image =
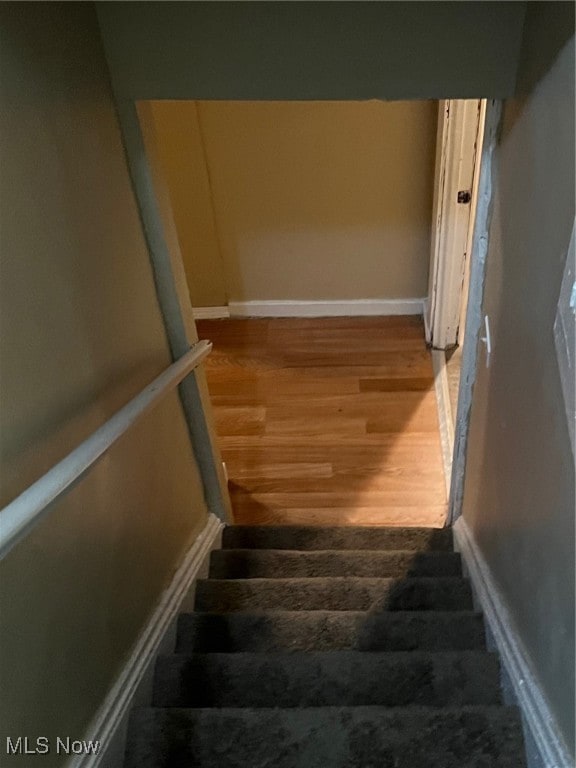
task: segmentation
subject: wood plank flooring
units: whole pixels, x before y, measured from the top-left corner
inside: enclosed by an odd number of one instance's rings
[[[446,498],[431,358],[425,345],[422,321],[417,317],[369,317],[359,318],[198,320],[199,337],[211,340],[215,347],[205,366],[223,459],[226,463],[236,524],[382,525],[443,526],[446,512]]]

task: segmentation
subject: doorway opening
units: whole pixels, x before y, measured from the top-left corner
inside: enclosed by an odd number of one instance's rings
[[[278,512],[290,507],[293,521],[316,517],[317,524],[445,525],[449,501],[436,408],[438,376],[434,376],[429,348],[432,296],[438,314],[453,297],[447,285],[441,300],[440,278],[430,279],[431,272],[446,274],[442,259],[453,259],[454,238],[437,238],[434,227],[448,221],[448,206],[443,204],[439,215],[437,132],[441,138],[445,165],[451,156],[437,119],[444,107],[437,102],[147,102],[140,111],[153,126],[156,160],[163,174],[187,277],[191,301],[201,335],[215,340],[215,352],[207,368],[216,423],[237,515],[247,509],[252,521],[287,522]],[[469,185],[470,200],[458,203],[473,208],[474,187]],[[446,196],[449,172],[440,172]],[[444,246],[430,249],[431,234]],[[333,456],[336,443],[343,445],[343,455]],[[460,292],[468,277],[461,275]],[[452,101],[452,118],[459,112]]]
[[[486,100],[447,100],[439,102],[431,244],[431,255],[428,293],[424,312],[427,340],[432,348],[446,484],[450,492],[463,352],[467,314],[483,140],[486,116]]]

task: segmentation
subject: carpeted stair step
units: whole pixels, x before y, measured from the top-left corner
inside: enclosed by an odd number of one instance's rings
[[[197,581],[195,610],[207,612],[298,610],[370,610],[374,611],[391,610],[468,610],[472,608],[472,598],[469,582],[463,578],[445,577],[408,578],[402,580],[353,577],[324,578],[222,580],[210,579]]]
[[[153,705],[160,707],[309,707],[375,705],[392,707],[412,705],[443,707],[477,704],[487,705],[500,703],[498,658],[487,652],[431,653],[379,653],[346,651],[337,651],[264,654],[249,653],[178,655],[160,657],[157,662]]]
[[[524,768],[521,724],[516,710],[499,706],[476,706],[451,709],[358,707],[282,709],[192,709],[148,708],[133,711],[130,722],[126,768],[256,768],[411,768]]]
[[[353,611],[275,611],[268,613],[191,613],[179,615],[176,650],[181,653],[239,652],[268,653],[272,652],[313,650],[412,651],[416,650],[435,651],[485,649],[485,634],[482,614],[470,611],[434,612],[411,612],[407,611],[372,613]]]
[[[369,577],[446,576],[462,576],[460,554],[453,552],[414,552],[410,551],[362,550],[351,551],[345,550],[307,551],[246,549],[230,549],[211,552],[210,577],[214,579],[323,577],[346,576]]]
[[[442,529],[399,527],[394,528],[378,527],[354,527],[342,526],[326,527],[304,526],[227,526],[223,532],[223,549],[247,549],[328,550],[366,550],[453,551],[452,530],[448,528]]]

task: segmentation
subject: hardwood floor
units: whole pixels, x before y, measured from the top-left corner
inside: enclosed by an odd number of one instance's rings
[[[199,335],[214,342],[214,348],[205,365],[223,459],[226,463],[236,523],[242,524],[381,525],[443,526],[446,510],[446,498],[431,358],[425,344],[421,317],[367,317],[357,318],[200,320],[197,324]]]

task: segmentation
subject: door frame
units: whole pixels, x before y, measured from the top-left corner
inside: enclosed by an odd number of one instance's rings
[[[428,296],[425,303],[424,313],[427,343],[436,349],[446,349],[457,345],[463,324],[467,297],[467,283],[478,188],[480,157],[486,108],[486,100],[443,100],[439,101],[430,265]],[[459,192],[469,196],[467,202],[458,202]]]
[[[158,200],[153,168],[145,147],[144,133],[149,126],[144,103],[116,97],[116,106],[125,147],[127,161],[149,251],[159,302],[165,323],[173,358],[178,359],[197,338],[191,305],[187,291],[181,254],[169,232],[170,218],[162,215],[163,204]],[[448,515],[445,524],[452,525],[461,513],[464,484],[468,428],[477,363],[477,350],[482,334],[482,305],[490,223],[492,211],[492,191],[494,180],[494,153],[501,112],[501,101],[491,99],[486,105],[486,117],[481,156],[479,163],[477,207],[473,235],[469,298],[466,319],[465,341],[460,382]],[[221,519],[230,523],[233,519],[227,485],[216,440],[211,409],[205,380],[199,368],[195,377],[188,377],[180,392],[209,507]]]
[[[486,344],[483,303],[493,205],[493,196],[498,174],[496,154],[502,114],[502,100],[488,100],[484,105],[485,116],[482,143],[478,145],[478,174],[476,208],[471,235],[471,245],[470,274],[460,378],[452,460],[448,512],[446,525],[451,527],[462,514],[468,441],[474,386],[478,369],[480,344]]]

